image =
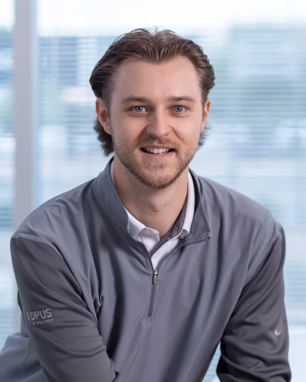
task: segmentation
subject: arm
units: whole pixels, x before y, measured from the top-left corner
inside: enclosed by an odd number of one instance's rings
[[[242,292],[235,309],[225,330],[221,342],[221,356],[217,369],[217,373],[221,382],[255,381],[262,382],[284,382],[290,381],[291,377],[288,361],[288,332],[284,302],[284,286],[282,273],[285,254],[285,238],[282,228],[268,255],[260,265]]]
[[[31,344],[36,353],[42,368],[48,381],[82,382],[86,380],[93,382],[109,382],[114,381],[116,376],[113,363],[108,356],[94,316],[88,311],[79,286],[64,260],[54,248],[47,244],[22,238],[13,238],[11,242],[11,248],[13,265],[17,282],[23,316],[28,329]]]

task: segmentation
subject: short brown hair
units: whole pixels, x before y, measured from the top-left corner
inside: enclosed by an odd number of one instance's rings
[[[178,56],[183,56],[189,59],[193,64],[198,72],[202,93],[202,99],[203,103],[206,101],[208,94],[214,85],[215,76],[213,68],[201,47],[191,40],[183,38],[170,30],[146,29],[140,28],[119,36],[111,45],[93,69],[89,82],[96,97],[103,99],[109,111],[111,94],[113,87],[113,77],[120,64],[125,60],[131,58],[142,60],[154,63],[158,63],[170,60]],[[101,143],[102,148],[106,156],[114,151],[112,136],[106,133],[98,118],[96,118],[94,128],[98,134],[98,138]],[[205,138],[205,128],[199,139],[199,147],[203,145]]]

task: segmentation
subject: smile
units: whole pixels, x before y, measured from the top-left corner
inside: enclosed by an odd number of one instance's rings
[[[145,147],[141,149],[142,151],[147,152],[153,154],[159,154],[159,155],[167,153],[171,151],[173,151],[173,149],[169,148],[163,148],[149,147]]]

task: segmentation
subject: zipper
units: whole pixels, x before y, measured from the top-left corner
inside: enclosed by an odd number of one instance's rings
[[[173,251],[175,251],[183,245],[179,245],[179,246],[175,248],[161,259],[157,266],[157,269],[153,270],[152,283],[152,287],[151,291],[150,302],[149,307],[148,318],[151,318],[152,317],[155,301],[156,288],[156,284],[158,279],[158,273],[162,264],[167,257],[170,256]],[[151,263],[151,259],[149,255],[150,261]],[[153,269],[153,265],[152,268]]]
[[[168,256],[169,256],[175,251],[176,251],[185,245],[185,244],[182,243],[176,247],[170,252],[161,259],[157,266],[157,269],[153,270],[152,282],[152,286],[150,300],[148,316],[148,319],[152,317],[155,301],[156,289],[156,285],[158,278],[158,273],[160,269],[162,264]],[[150,256],[147,251],[144,245],[142,246],[144,247],[148,257],[149,257],[152,269],[153,269]],[[210,240],[210,237],[206,238],[206,239],[198,241],[198,242],[202,242]]]
[[[156,291],[156,285],[158,277],[158,271],[156,268],[153,273],[152,280],[152,284],[151,295],[149,308],[148,317],[150,317],[152,316],[154,304]]]

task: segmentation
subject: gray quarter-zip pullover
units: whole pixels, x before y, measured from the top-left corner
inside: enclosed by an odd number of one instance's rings
[[[22,319],[21,333],[9,337],[0,356],[0,382],[199,382],[205,374],[218,343],[221,341],[221,356],[218,367],[218,377],[223,382],[253,381],[272,382],[290,381],[290,370],[288,364],[288,334],[284,303],[283,277],[282,272],[285,250],[285,242],[283,230],[266,209],[241,194],[192,173],[195,187],[196,202],[194,217],[189,234],[153,269],[149,254],[143,244],[132,238],[127,229],[128,221],[127,214],[112,183],[108,166],[97,178],[57,197],[40,206],[21,224],[11,241],[12,259],[18,287]]]

